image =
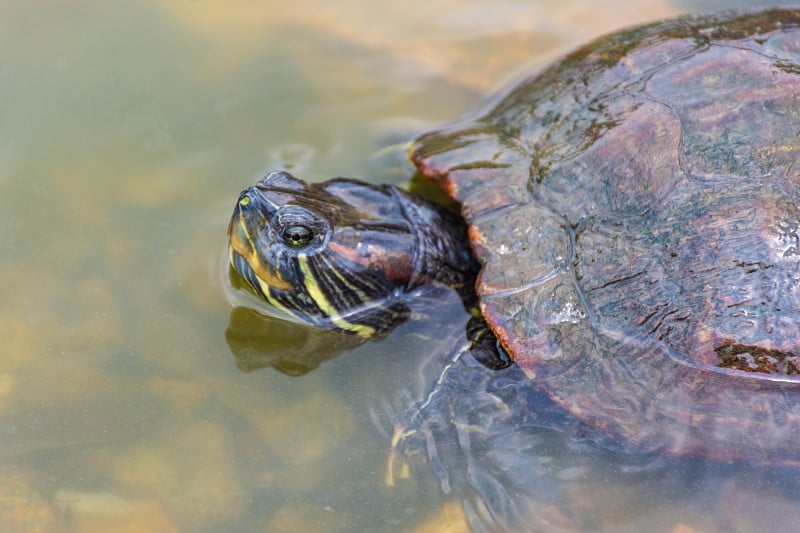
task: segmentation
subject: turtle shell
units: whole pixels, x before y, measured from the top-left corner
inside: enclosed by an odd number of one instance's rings
[[[800,11],[788,8],[708,17],[688,17],[631,29],[597,40],[518,84],[472,116],[418,138],[412,149],[412,159],[422,173],[437,180],[462,207],[476,255],[484,265],[477,286],[483,314],[516,363],[561,406],[606,434],[619,437],[633,449],[778,464],[800,464],[800,204]]]

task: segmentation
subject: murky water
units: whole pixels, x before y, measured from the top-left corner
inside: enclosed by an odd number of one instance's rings
[[[462,113],[488,91],[592,37],[623,26],[680,13],[734,6],[733,2],[516,1],[333,2],[224,2],[157,0],[136,2],[5,2],[0,9],[0,481],[0,531],[252,531],[434,531],[464,527],[464,513],[491,525],[510,517],[535,530],[780,531],[798,523],[795,474],[687,461],[625,459],[548,431],[472,441],[486,460],[456,453],[463,442],[447,447],[438,477],[422,464],[389,487],[386,478],[392,414],[402,411],[435,377],[440,350],[425,335],[443,337],[438,324],[416,336],[402,328],[392,337],[328,361],[305,361],[302,369],[285,362],[292,347],[322,341],[260,321],[229,303],[226,274],[220,264],[228,218],[238,192],[271,168],[288,168],[312,180],[338,175],[403,182],[408,172],[391,157],[374,157],[379,148]],[[473,481],[490,472],[498,485]],[[510,501],[519,509],[497,512]]]

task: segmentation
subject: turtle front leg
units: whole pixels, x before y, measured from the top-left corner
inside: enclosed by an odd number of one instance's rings
[[[385,481],[387,486],[394,486],[396,476],[402,480],[410,476],[409,459],[422,453],[426,453],[432,468],[443,483],[447,483],[446,469],[436,453],[436,441],[450,429],[462,430],[458,426],[458,415],[451,409],[458,401],[456,397],[461,394],[468,394],[483,389],[480,385],[496,371],[510,367],[514,363],[499,343],[494,334],[480,315],[475,315],[468,321],[465,340],[452,350],[427,395],[395,418],[394,427]],[[495,408],[508,409],[504,401],[485,390],[481,396],[492,396]]]

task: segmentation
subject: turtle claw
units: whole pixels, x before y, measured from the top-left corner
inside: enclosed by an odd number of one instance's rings
[[[397,466],[399,470],[398,475],[398,479],[410,479],[410,465],[408,460],[405,456],[404,450],[400,447],[400,443],[404,443],[406,438],[415,434],[416,430],[408,430],[404,425],[396,425],[394,431],[391,442],[391,450],[387,459],[387,467],[385,479],[386,486],[391,487],[395,487],[395,467]]]
[[[396,480],[407,480],[411,478],[411,469],[413,464],[422,461],[434,472],[443,490],[447,492],[450,484],[447,467],[441,462],[440,451],[441,447],[456,446],[455,437],[451,432],[452,426],[445,421],[446,415],[439,410],[447,407],[431,401],[439,395],[431,395],[424,401],[416,403],[397,416],[391,441],[391,448],[388,455],[385,482],[387,486],[395,486]],[[443,457],[448,457],[452,452],[447,452]]]

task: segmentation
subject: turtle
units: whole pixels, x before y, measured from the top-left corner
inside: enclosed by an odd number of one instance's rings
[[[615,441],[629,451],[793,467],[800,465],[800,144],[800,10],[784,8],[676,18],[620,31],[589,43],[550,66],[528,75],[463,117],[411,140],[408,153],[419,174],[436,182],[457,205],[457,212],[393,185],[376,185],[348,178],[309,183],[279,169],[240,193],[228,229],[230,267],[258,297],[291,319],[319,328],[345,332],[366,340],[382,336],[411,315],[411,299],[426,297],[424,287],[443,286],[456,290],[472,317],[462,338],[452,340],[453,353],[475,359],[488,373],[515,366],[532,389],[543,392],[557,407],[592,430],[598,442]],[[431,298],[425,320],[436,320],[436,298]]]

